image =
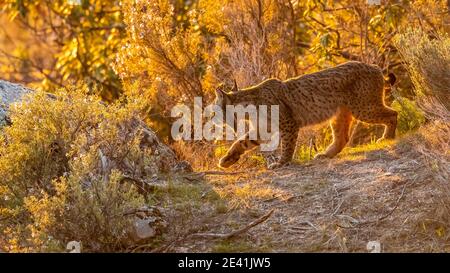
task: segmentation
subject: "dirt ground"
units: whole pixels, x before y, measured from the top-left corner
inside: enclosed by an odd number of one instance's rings
[[[179,240],[175,240],[163,251],[176,252],[369,252],[373,251],[390,252],[441,252],[450,250],[450,242],[445,225],[439,215],[440,205],[435,198],[442,193],[437,185],[433,171],[406,140],[401,144],[395,143],[369,150],[348,148],[342,155],[330,160],[315,160],[302,164],[295,164],[272,171],[260,169],[251,169],[224,175],[212,174],[206,176],[206,180],[212,191],[218,194],[222,200],[226,200],[226,209],[222,211],[193,216],[193,220],[186,225],[202,227]],[[216,238],[215,234],[229,234],[246,226],[272,210],[274,211],[267,220],[238,235],[227,238]],[[208,236],[191,235],[206,232]]]

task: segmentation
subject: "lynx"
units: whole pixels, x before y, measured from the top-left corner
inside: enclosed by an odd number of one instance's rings
[[[281,144],[281,156],[278,161],[270,165],[270,169],[281,167],[291,161],[296,145],[299,128],[330,120],[333,136],[333,141],[326,151],[316,156],[318,158],[332,158],[342,150],[349,140],[350,129],[353,118],[369,123],[385,125],[385,130],[382,138],[391,139],[395,137],[395,133],[397,121],[397,112],[386,106],[384,102],[384,91],[387,82],[392,85],[395,81],[395,76],[391,73],[388,80],[384,78],[381,69],[376,66],[354,61],[331,68],[282,81],[277,79],[268,79],[255,86],[239,90],[236,85],[231,93],[225,92],[222,87],[217,89],[215,103],[225,111],[226,105],[279,105],[279,128]],[[247,134],[234,142],[224,157],[220,159],[219,166],[226,169],[237,162],[244,153],[255,148],[262,143],[257,140],[250,140]]]

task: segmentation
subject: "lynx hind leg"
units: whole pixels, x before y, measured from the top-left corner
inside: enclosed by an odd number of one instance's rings
[[[249,134],[246,134],[241,138],[234,142],[230,148],[227,152],[226,155],[219,160],[219,167],[224,168],[229,168],[239,160],[242,154],[255,148],[260,145],[260,142],[256,140],[250,140],[249,138]]]
[[[332,132],[333,136],[333,141],[328,147],[324,153],[317,154],[315,158],[331,158],[338,154],[345,147],[349,140],[350,134],[350,129],[352,121],[352,114],[347,108],[341,107],[338,111],[336,115],[330,123],[331,123]]]
[[[383,139],[394,139],[396,134],[397,120],[398,113],[395,111],[389,108],[385,107],[385,115],[386,115],[383,119],[382,124],[386,125],[385,126],[385,130],[383,135],[381,139],[377,140],[379,141]]]

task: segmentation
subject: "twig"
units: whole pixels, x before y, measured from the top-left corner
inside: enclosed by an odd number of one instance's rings
[[[283,200],[283,201],[288,202],[296,198],[301,197],[302,197],[302,194],[295,194],[297,195],[292,195]]]
[[[191,182],[198,181],[203,179],[208,175],[236,175],[246,173],[242,171],[240,172],[235,172],[215,171],[206,171],[204,172],[196,172],[184,174],[181,177]]]
[[[314,230],[318,231],[320,229],[314,225],[314,224],[309,221],[303,221],[298,224],[304,224],[308,225],[314,229]],[[293,226],[292,228],[291,226],[291,229],[296,230],[310,230],[310,228],[301,227],[297,226]]]
[[[395,205],[394,208],[384,215],[378,218],[371,220],[361,221],[355,220],[358,222],[356,224],[349,227],[348,227],[340,225],[337,225],[338,227],[343,228],[355,228],[355,227],[369,224],[378,223],[378,222],[383,220],[393,214],[393,213],[398,207],[402,198],[403,198],[406,188],[406,186],[410,183],[405,183],[405,184],[399,197],[397,200]]]
[[[345,199],[343,199],[340,203],[339,205],[338,203],[338,205],[334,211],[331,216],[332,216],[336,215],[339,210],[345,201]]]
[[[206,171],[204,172],[200,172],[197,174],[202,175],[234,175],[246,173],[248,172],[240,171],[234,172],[218,171]]]
[[[311,139],[310,137],[309,148],[309,158],[311,161],[312,157],[312,150],[313,148],[316,154],[318,151],[315,139],[315,137],[314,135]]]
[[[184,236],[177,237],[177,238],[171,241],[167,244],[160,247],[154,249],[149,252],[151,253],[163,253],[168,251],[171,247],[177,243],[179,243],[186,239],[187,236],[184,235]],[[137,251],[148,247],[152,247],[153,245],[151,242],[150,244],[146,244],[138,246],[131,250],[130,252],[133,253],[137,252]]]
[[[387,213],[385,215],[373,220],[369,220],[361,222],[357,225],[361,225],[375,223],[383,220],[390,216],[398,207],[402,198],[403,198],[406,188],[407,184],[410,184],[406,182],[402,190],[401,194],[397,200],[395,205],[393,209],[392,209]]]
[[[206,233],[198,233],[190,235],[193,237],[200,238],[223,239],[228,239],[237,236],[246,232],[253,227],[264,222],[265,221],[271,216],[274,211],[274,209],[271,210],[271,211],[244,227],[235,231],[226,234]]]
[[[279,198],[280,197],[282,197],[282,194],[275,194],[271,197],[263,200],[263,202],[270,202]]]
[[[202,227],[197,227],[193,230],[187,231],[187,232],[183,234],[179,234],[175,239],[169,241],[168,243],[154,249],[150,250],[150,253],[163,253],[167,252],[174,246],[183,242],[188,239],[190,235],[194,232],[196,232],[202,229]],[[152,247],[154,245],[151,243],[148,244],[140,245],[134,248],[129,252],[133,253],[137,251],[148,247]]]
[[[125,182],[130,182],[136,187],[138,192],[141,194],[145,195],[148,193],[155,191],[157,188],[157,186],[149,183],[145,181],[128,176],[124,176],[120,179],[119,183],[121,184]]]

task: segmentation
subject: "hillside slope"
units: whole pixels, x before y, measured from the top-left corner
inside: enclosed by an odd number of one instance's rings
[[[431,165],[428,159],[419,152],[416,144],[412,143],[412,138],[406,138],[396,142],[353,148],[347,148],[341,156],[331,160],[314,161],[306,164],[297,164],[273,171],[253,170],[224,176],[210,175],[208,181],[216,192],[228,202],[231,212],[220,214],[210,219],[204,227],[209,233],[226,234],[244,226],[273,209],[274,211],[270,218],[242,235],[230,239],[194,238],[184,240],[174,244],[166,251],[232,251],[253,252],[257,251],[270,252],[368,252],[368,242],[375,241],[380,243],[382,252],[429,252],[450,250],[448,213],[448,181],[441,171]],[[450,170],[448,155],[444,151],[442,161],[447,175]]]

